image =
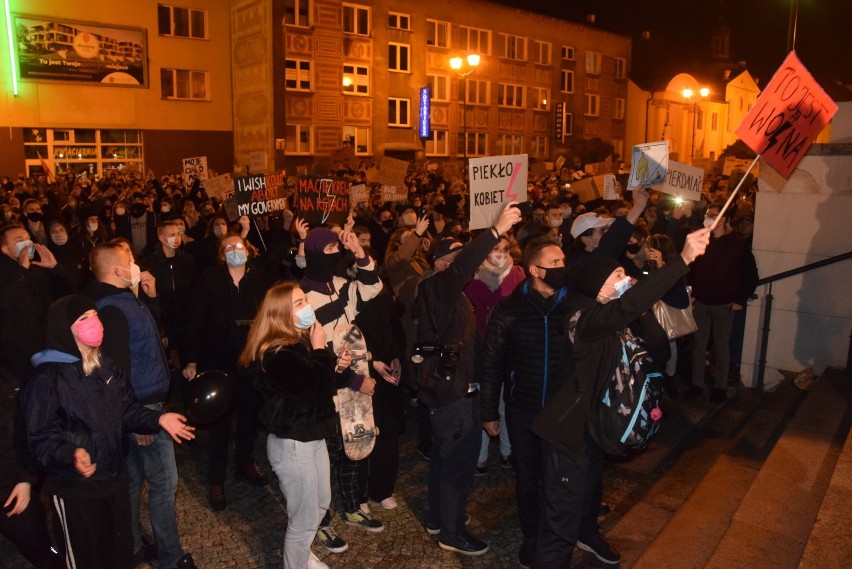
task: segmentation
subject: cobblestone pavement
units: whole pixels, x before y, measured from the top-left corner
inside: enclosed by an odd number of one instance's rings
[[[402,438],[400,469],[396,495],[400,507],[384,512],[378,504],[372,504],[374,516],[384,522],[385,530],[377,535],[346,525],[337,517],[332,525],[350,544],[349,550],[341,554],[330,554],[315,546],[317,555],[332,568],[391,568],[395,569],[450,568],[518,568],[516,554],[522,541],[517,519],[513,471],[500,467],[497,442],[493,440],[487,476],[477,477],[468,510],[471,517],[470,532],[491,543],[489,553],[477,558],[466,558],[441,550],[426,533],[421,522],[425,510],[428,464],[415,450],[416,426],[412,417]],[[177,498],[180,529],[183,543],[201,569],[261,569],[282,567],[281,550],[286,523],[284,500],[265,457],[265,436],[259,436],[255,455],[258,464],[273,483],[263,488],[253,487],[229,475],[225,485],[229,508],[223,513],[214,513],[208,508],[206,498],[206,435],[202,432],[193,445],[180,445],[176,451],[180,477]],[[609,463],[605,477],[604,499],[613,511],[600,521],[604,531],[613,525],[652,481],[651,474]],[[28,565],[0,536],[0,568],[25,569]],[[588,554],[577,551],[573,567],[596,567],[601,565]]]

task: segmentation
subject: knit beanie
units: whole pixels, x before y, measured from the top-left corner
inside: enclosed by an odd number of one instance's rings
[[[602,287],[611,274],[620,267],[619,263],[612,259],[601,257],[594,257],[582,263],[577,269],[574,275],[573,285],[573,289],[584,296],[592,299],[596,299]]]

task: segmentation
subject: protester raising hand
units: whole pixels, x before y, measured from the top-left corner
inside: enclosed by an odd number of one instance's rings
[[[681,253],[681,257],[687,265],[691,264],[696,258],[704,254],[707,247],[709,245],[711,228],[702,228],[687,235],[684,247]]]

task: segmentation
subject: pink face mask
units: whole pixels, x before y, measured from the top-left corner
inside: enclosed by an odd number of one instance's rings
[[[84,345],[91,347],[98,347],[102,344],[104,332],[103,326],[98,316],[94,315],[72,325],[72,330],[76,330],[77,336]]]

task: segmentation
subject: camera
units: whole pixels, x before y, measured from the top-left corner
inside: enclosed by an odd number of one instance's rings
[[[643,265],[642,270],[643,274],[647,275],[653,272],[657,269],[657,262],[653,260],[647,260]]]
[[[427,357],[437,356],[439,360],[436,373],[441,375],[443,379],[448,381],[452,379],[456,370],[459,366],[460,348],[460,343],[456,341],[450,342],[445,345],[439,343],[435,341],[425,341],[415,344],[413,352],[410,357],[410,361],[415,364],[420,364],[424,362]]]
[[[422,342],[418,342],[414,347],[414,350],[410,357],[410,361],[415,364],[420,364],[424,361],[426,357],[430,357],[440,353],[442,351],[442,347],[439,343],[432,341],[426,341]]]

